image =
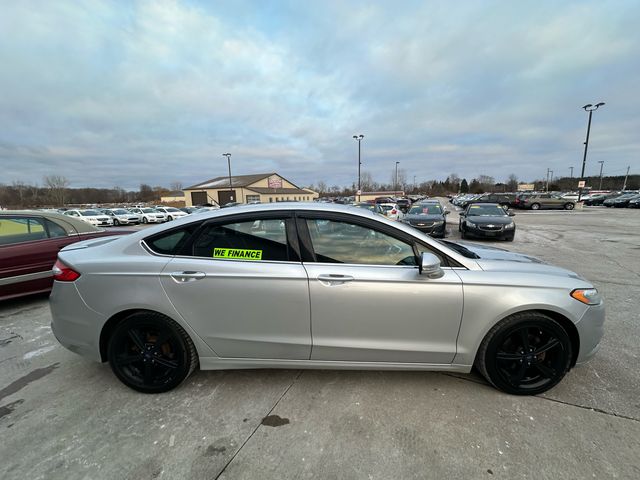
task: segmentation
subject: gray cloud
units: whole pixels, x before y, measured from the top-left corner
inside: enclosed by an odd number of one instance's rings
[[[66,175],[74,186],[136,187],[141,182],[167,185],[176,179],[188,184],[226,173],[221,153],[231,151],[234,172],[247,173],[276,170],[301,185],[322,180],[330,184],[351,184],[355,178],[357,146],[350,135],[364,132],[363,165],[377,181],[387,181],[395,161],[419,180],[444,177],[453,171],[466,178],[485,173],[502,179],[513,172],[523,179],[542,178],[548,167],[561,174],[580,164],[586,124],[582,104],[603,100],[608,104],[594,116],[588,172],[596,171],[596,160],[605,160],[605,172],[619,173],[637,164],[639,122],[637,88],[640,83],[640,35],[636,27],[640,12],[636,2],[535,2],[488,2],[464,4],[460,2],[299,2],[276,7],[248,1],[225,4],[167,1],[124,3],[96,1],[78,2],[9,3],[0,18],[0,182],[39,181],[47,173]]]

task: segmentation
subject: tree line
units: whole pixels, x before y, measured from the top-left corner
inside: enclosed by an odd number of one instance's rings
[[[9,184],[0,184],[0,207],[12,209],[27,208],[56,208],[68,205],[98,204],[109,203],[116,204],[121,203],[150,202],[159,201],[161,197],[173,191],[182,189],[182,184],[175,182],[171,184],[171,188],[141,184],[138,190],[126,190],[117,186],[110,188],[94,188],[90,187],[72,188],[69,181],[65,176],[51,175],[43,178],[42,185],[36,184],[30,184],[17,180]]]

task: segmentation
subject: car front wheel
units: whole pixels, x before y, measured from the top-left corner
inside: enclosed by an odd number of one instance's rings
[[[148,223],[148,219],[145,217],[142,218],[142,223],[144,224]]]
[[[113,223],[115,227],[116,226],[120,226],[120,223],[118,219],[114,219]]]
[[[114,373],[124,384],[133,389],[145,393],[161,393],[175,388],[187,378],[198,366],[198,358],[194,344],[183,328],[173,320],[161,314],[152,312],[140,312],[131,315],[117,325],[108,342],[107,352],[110,365]]]
[[[500,390],[515,395],[535,395],[547,391],[559,383],[569,370],[572,356],[572,345],[568,334],[560,324],[546,315],[536,312],[523,312],[506,318],[493,327],[485,337],[479,349],[476,359],[476,365],[487,381]]]

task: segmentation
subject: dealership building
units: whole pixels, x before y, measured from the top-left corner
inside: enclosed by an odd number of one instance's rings
[[[252,202],[269,203],[285,201],[311,201],[319,197],[318,193],[308,189],[300,188],[280,175],[274,172],[261,174],[226,176],[217,177],[197,184],[184,189],[184,198],[186,206],[209,204],[223,205],[230,202],[248,203]]]

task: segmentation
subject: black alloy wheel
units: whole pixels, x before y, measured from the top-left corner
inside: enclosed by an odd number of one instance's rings
[[[507,318],[494,326],[484,339],[478,352],[476,363],[479,370],[492,385],[505,392],[516,395],[535,395],[545,392],[559,383],[569,370],[572,356],[572,346],[569,336],[562,326],[546,315],[536,312],[524,312]]]
[[[133,389],[145,393],[160,393],[173,389],[181,383],[194,371],[198,364],[198,357],[193,343],[188,335],[179,324],[165,316],[154,312],[141,312],[130,315],[116,327],[108,342],[108,359],[113,372],[124,384]]]

